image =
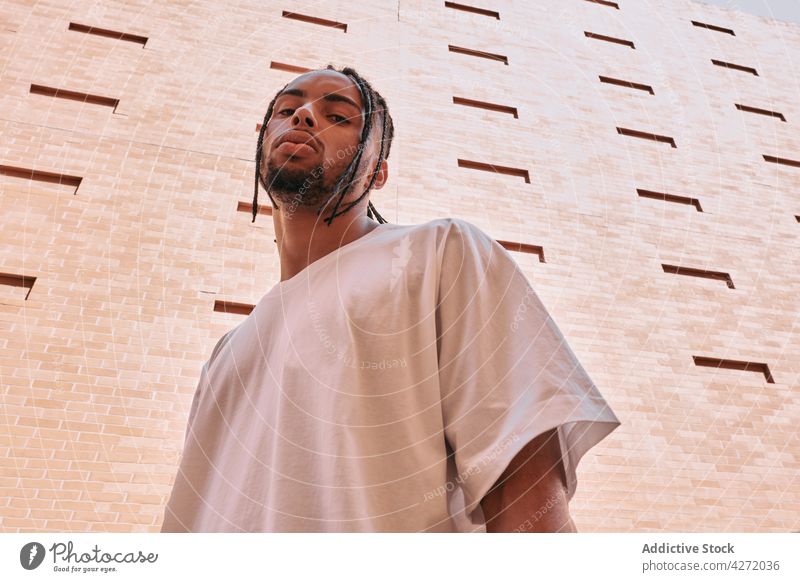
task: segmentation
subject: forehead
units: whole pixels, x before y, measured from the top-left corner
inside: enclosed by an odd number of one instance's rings
[[[319,71],[312,71],[299,76],[288,84],[283,90],[283,92],[292,89],[297,89],[302,90],[310,100],[316,100],[327,94],[336,94],[348,97],[357,104],[359,108],[363,108],[360,92],[354,83],[348,76],[333,70],[321,70]]]

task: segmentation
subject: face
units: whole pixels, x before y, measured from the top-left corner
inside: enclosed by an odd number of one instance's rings
[[[276,99],[266,130],[262,147],[262,163],[260,171],[274,200],[297,206],[317,207],[327,200],[337,180],[356,154],[364,124],[363,107],[360,92],[349,77],[333,70],[322,70],[303,74],[287,85]],[[380,136],[380,115],[373,119],[373,128],[356,175],[357,181],[343,201],[354,200],[366,189],[377,161]],[[382,188],[388,174],[385,160],[373,187]]]

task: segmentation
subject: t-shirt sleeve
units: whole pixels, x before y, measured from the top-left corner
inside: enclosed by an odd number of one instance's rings
[[[208,382],[208,372],[211,366],[235,329],[235,328],[225,333],[216,343],[208,360],[206,360],[202,366],[200,375],[191,404],[184,437],[184,447],[185,447],[194,422],[198,407]]]
[[[466,514],[474,524],[482,524],[482,513],[473,515],[480,502],[519,451],[540,433],[556,428],[567,480],[567,497],[571,500],[577,487],[576,468],[582,456],[621,424],[578,360],[540,299],[508,251],[476,226],[455,218],[442,244],[440,274],[436,316],[440,387],[446,440],[454,452],[457,485],[463,490]]]

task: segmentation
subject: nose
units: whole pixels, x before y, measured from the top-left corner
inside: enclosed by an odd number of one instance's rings
[[[310,108],[311,104],[296,108],[292,117],[292,126],[300,126],[315,127],[315,121]]]

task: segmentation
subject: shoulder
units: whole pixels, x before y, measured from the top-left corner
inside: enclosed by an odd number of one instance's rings
[[[207,366],[211,366],[221,351],[229,341],[238,328],[242,325],[240,324],[235,327],[227,332],[217,341],[207,362]]]
[[[461,240],[476,241],[480,243],[485,247],[490,246],[496,241],[484,231],[473,223],[461,218],[449,217],[434,219],[418,225],[414,225],[415,228],[433,233],[440,242],[449,242]]]

